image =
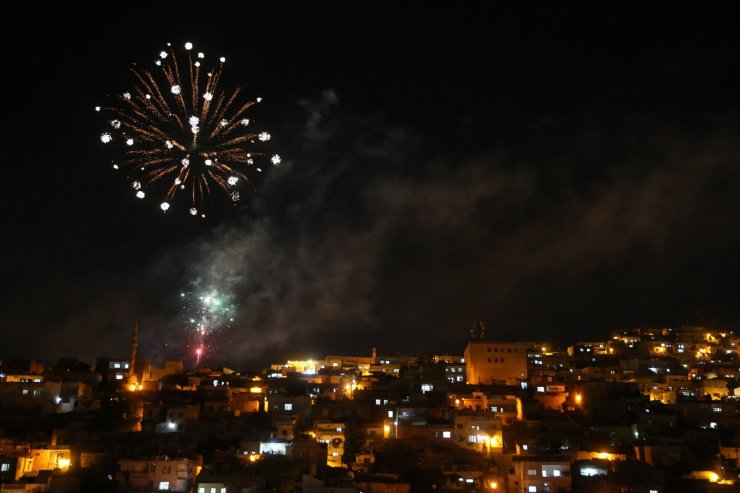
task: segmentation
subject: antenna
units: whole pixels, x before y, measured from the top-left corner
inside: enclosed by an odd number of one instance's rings
[[[473,320],[473,322],[470,331],[470,339],[473,341],[481,341],[483,338],[485,330],[484,324],[482,320]]]

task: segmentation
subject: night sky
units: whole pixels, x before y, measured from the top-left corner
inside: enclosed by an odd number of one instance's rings
[[[740,17],[737,10],[613,4],[613,10],[564,9],[558,5],[515,11],[475,4],[431,9],[418,2],[399,9],[398,2],[287,3],[241,2],[239,9],[117,4],[95,9],[66,2],[63,7],[30,9],[6,20],[4,49],[2,294],[0,357],[29,357],[50,362],[67,355],[92,362],[97,355],[126,356],[133,322],[141,324],[140,354],[157,362],[188,357],[178,294],[189,287],[215,288],[232,295],[238,311],[235,323],[217,333],[208,363],[246,367],[285,358],[368,352],[428,354],[463,351],[472,319],[483,319],[489,340],[600,340],[613,330],[641,326],[696,324],[740,329]],[[241,205],[216,207],[205,220],[160,211],[154,201],[135,199],[128,183],[112,170],[110,154],[99,141],[101,120],[92,108],[127,87],[131,63],[151,63],[167,42],[185,43],[228,58],[224,81],[265,99],[253,116],[272,133],[271,147],[284,158],[241,194]]]

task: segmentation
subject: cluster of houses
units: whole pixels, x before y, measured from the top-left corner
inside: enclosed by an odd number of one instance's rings
[[[475,332],[462,353],[427,356],[370,353],[364,356],[329,355],[320,360],[287,361],[259,371],[239,372],[225,368],[188,368],[180,361],[168,361],[160,369],[137,357],[135,343],[128,358],[98,358],[94,366],[66,357],[52,366],[4,358],[0,363],[0,492],[136,492],[243,493],[279,492],[328,493],[373,492],[389,493],[428,492],[707,492],[738,491],[740,466],[740,357],[740,338],[732,331],[711,330],[701,327],[633,329],[612,334],[608,340],[576,343],[562,349],[550,343],[490,342]]]

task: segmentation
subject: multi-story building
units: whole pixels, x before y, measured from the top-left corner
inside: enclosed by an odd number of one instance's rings
[[[474,385],[503,383],[511,386],[527,378],[527,357],[526,344],[522,343],[492,342],[472,341],[467,344],[464,354],[466,366],[466,383]]]
[[[564,458],[553,458],[533,456],[513,456],[514,466],[510,471],[508,481],[508,492],[525,493],[567,492],[571,490],[571,478],[570,461]]]
[[[123,485],[134,488],[138,491],[163,491],[186,492],[191,491],[202,466],[200,460],[182,459],[169,459],[165,458],[152,460],[146,459],[123,459],[118,461],[119,470],[116,474],[117,480]]]

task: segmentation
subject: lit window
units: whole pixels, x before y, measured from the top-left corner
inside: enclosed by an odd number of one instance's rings
[[[722,412],[722,407],[720,406],[712,406],[712,411],[716,413],[718,413]]]
[[[375,402],[376,405],[381,405],[381,399],[376,399]]]
[[[113,366],[113,368],[117,369],[121,368],[121,367],[120,363],[114,363]]]
[[[445,438],[451,438],[451,432],[449,431],[443,431],[442,433],[442,437]]]
[[[561,475],[561,471],[559,470],[554,470],[553,472],[553,476],[558,477],[562,476]]]
[[[199,489],[198,487],[198,493],[205,493],[205,489],[204,487],[200,487]]]
[[[116,374],[115,377],[116,380],[123,380],[123,375],[121,374]]]
[[[291,403],[285,403],[284,406],[284,410],[287,411],[291,411],[293,408],[293,404]]]
[[[394,416],[394,412],[391,410],[389,410],[387,415],[388,415],[389,418],[393,418]]]
[[[224,487],[222,487],[220,491],[220,493],[226,493],[226,488]]]
[[[0,471],[8,471],[10,466],[9,463],[4,463],[0,465]]]
[[[528,450],[528,445],[524,444],[523,446],[522,444],[522,449],[526,451]]]
[[[29,389],[22,389],[22,395],[28,395],[29,391]]]
[[[531,476],[537,476],[537,470],[535,469],[529,469],[528,471],[528,475]]]
[[[528,488],[528,492],[531,493],[536,493],[537,491],[537,487],[535,486],[529,486]]]
[[[216,489],[215,487],[211,487],[210,489],[210,493],[216,493]]]
[[[159,484],[159,488],[158,488],[160,491],[169,490],[170,486],[170,485],[168,481],[161,481]]]
[[[339,452],[332,452],[332,456],[339,456]]]

